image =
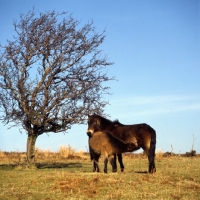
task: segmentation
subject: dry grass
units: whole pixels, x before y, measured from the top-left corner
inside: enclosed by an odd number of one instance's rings
[[[81,152],[77,152],[72,148],[68,146],[65,147],[61,146],[58,152],[52,152],[48,150],[37,150],[37,170],[15,170],[14,166],[18,163],[20,157],[22,161],[25,154],[22,154],[14,152],[9,154],[4,152],[0,152],[0,157],[1,161],[0,168],[0,199],[8,200],[43,199],[47,200],[62,199],[136,199],[163,199],[185,200],[200,199],[200,157],[166,156],[161,152],[157,152],[156,159],[157,172],[154,175],[146,173],[148,166],[147,158],[143,155],[129,154],[124,155],[124,163],[126,168],[124,173],[119,172],[115,173],[111,173],[111,167],[109,164],[108,174],[92,172],[92,164],[88,154]],[[100,168],[103,169],[103,163],[100,159]]]
[[[69,145],[67,146],[63,146],[61,145],[58,152],[60,157],[63,158],[77,157],[76,156],[82,157],[84,156],[84,152],[80,150],[80,151],[77,152],[76,150]]]

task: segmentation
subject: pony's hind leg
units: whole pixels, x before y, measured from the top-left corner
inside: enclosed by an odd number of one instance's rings
[[[149,173],[154,173],[156,172],[155,161],[155,157],[156,141],[156,134],[155,130],[152,130],[151,133],[151,139],[149,152],[148,156],[149,162]]]
[[[151,146],[148,152],[149,167],[149,168],[148,172],[151,173],[155,173],[156,172],[155,161],[155,146]]]
[[[145,149],[144,151],[144,155],[145,153],[148,157],[149,165],[148,173],[155,173],[156,172],[155,163],[155,149],[153,152],[152,149]]]
[[[148,156],[149,164],[149,171],[147,172],[151,173],[155,173],[156,172],[155,161],[155,155],[150,155]]]

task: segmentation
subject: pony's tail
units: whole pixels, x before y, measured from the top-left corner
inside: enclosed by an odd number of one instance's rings
[[[153,155],[155,155],[156,143],[156,131],[153,129],[152,128],[151,134],[151,138],[150,147],[150,151],[151,151]]]
[[[155,157],[156,141],[156,132],[152,127],[151,134],[150,148],[149,153],[149,173],[153,173],[156,172],[155,161]]]

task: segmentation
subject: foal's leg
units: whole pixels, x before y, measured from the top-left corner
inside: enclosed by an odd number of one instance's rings
[[[112,170],[113,172],[117,172],[116,158],[116,154],[115,154],[109,158],[111,166],[112,166]]]
[[[104,173],[107,173],[107,169],[108,159],[108,155],[106,151],[103,153],[104,163]]]
[[[104,160],[104,173],[107,173],[107,167],[108,161],[108,157],[105,157]]]
[[[118,161],[120,165],[121,171],[122,173],[124,171],[124,167],[122,159],[122,154],[117,154],[118,158]]]
[[[93,172],[99,172],[100,170],[99,169],[98,162],[94,160],[93,163]]]
[[[93,154],[93,172],[99,172],[100,170],[99,169],[98,162],[100,155],[96,154]]]

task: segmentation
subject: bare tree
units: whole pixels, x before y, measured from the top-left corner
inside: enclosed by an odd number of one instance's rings
[[[89,113],[97,112],[102,115],[104,107],[109,103],[102,100],[102,95],[108,94],[108,88],[102,83],[115,79],[107,77],[103,69],[107,66],[111,65],[106,56],[102,55],[102,51],[98,49],[99,45],[103,43],[105,38],[105,30],[100,34],[96,33],[92,21],[81,27],[79,21],[75,20],[71,15],[66,18],[61,18],[65,13],[58,14],[54,11],[50,11],[37,15],[33,9],[25,15],[20,15],[20,22],[13,21],[15,35],[12,42],[8,39],[6,47],[1,45],[0,64],[0,104],[1,112],[0,119],[4,125],[18,126],[21,131],[21,127],[28,133],[27,146],[27,159],[29,164],[35,164],[35,143],[38,136],[44,133],[53,132],[64,132],[69,129],[74,124],[80,124],[85,123],[85,119]]]

